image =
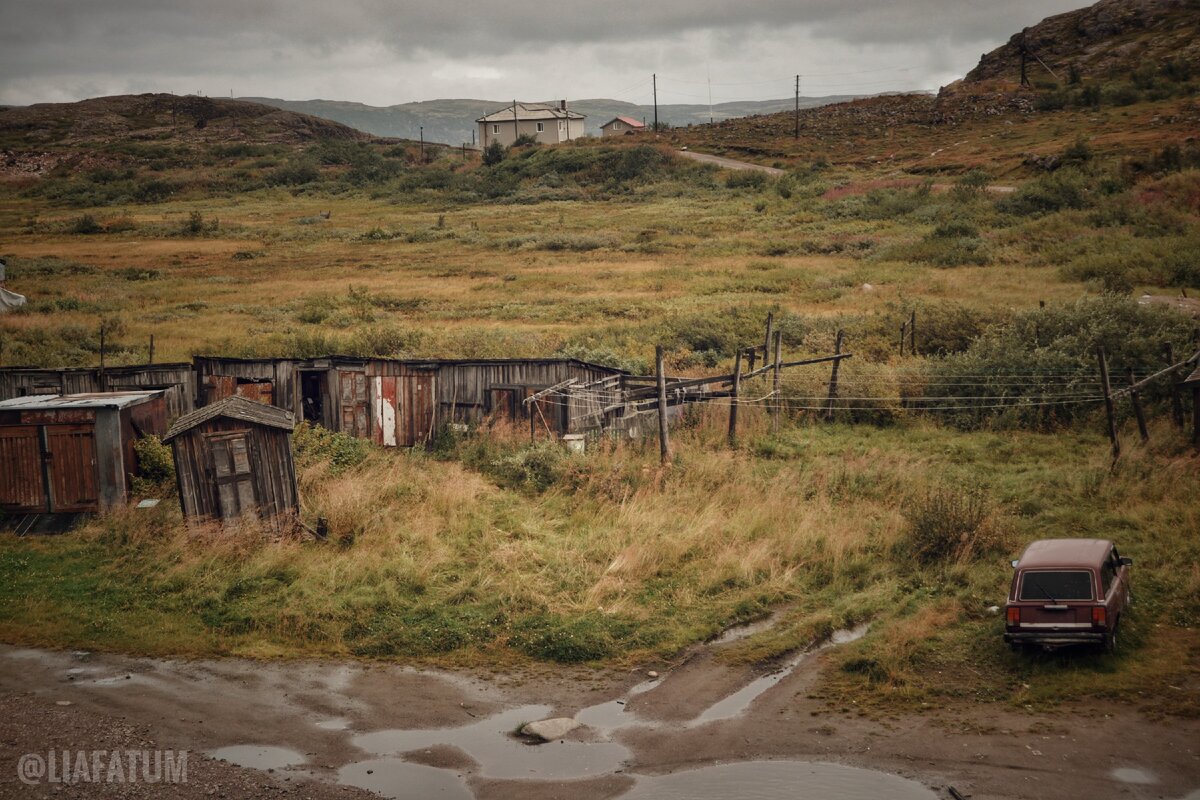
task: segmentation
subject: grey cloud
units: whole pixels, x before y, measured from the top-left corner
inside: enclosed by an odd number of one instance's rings
[[[727,0],[560,0],[555,4],[525,0],[486,3],[367,0],[239,0],[6,0],[0,9],[0,94],[16,84],[92,75],[133,83],[234,74],[273,80],[346,68],[345,55],[368,47],[391,54],[377,64],[380,69],[450,63],[520,62],[516,55],[538,58],[537,50],[570,45],[582,53],[601,47],[631,48],[639,68],[688,70],[708,59],[739,58],[762,71],[779,72],[774,64],[753,64],[764,40],[773,39],[776,58],[783,51],[779,37],[793,35],[807,45],[791,59],[815,65],[831,52],[865,60],[881,48],[940,72],[945,62],[992,48],[1021,27],[1075,5],[1075,0],[957,0],[913,0],[885,3],[850,0],[767,0],[734,3]],[[707,34],[708,53],[695,52],[687,45],[695,34]]]

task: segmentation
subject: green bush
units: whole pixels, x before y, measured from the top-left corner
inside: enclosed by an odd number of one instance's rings
[[[909,525],[907,543],[912,556],[917,560],[927,564],[942,561],[960,561],[972,559],[996,549],[1000,538],[992,521],[992,508],[986,495],[981,489],[940,487],[905,503],[903,511]]]
[[[637,640],[637,628],[632,622],[596,613],[591,613],[576,617],[567,617],[556,614],[546,614],[525,619],[515,624],[508,643],[518,650],[536,658],[563,663],[576,663],[599,660],[627,648],[628,642]]]
[[[332,473],[336,474],[365,461],[371,452],[372,446],[370,442],[345,433],[328,430],[318,425],[311,425],[307,422],[303,422],[293,432],[293,444],[296,462],[301,468],[328,461]]]
[[[172,449],[162,443],[157,435],[149,435],[136,440],[134,446],[138,474],[134,478],[131,488],[134,494],[140,496],[154,495],[161,496],[174,495],[176,477]]]
[[[90,214],[85,214],[72,221],[68,228],[68,232],[75,234],[87,235],[101,233],[105,230]]]

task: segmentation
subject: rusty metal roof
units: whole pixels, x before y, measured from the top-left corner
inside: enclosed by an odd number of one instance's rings
[[[295,426],[293,414],[289,411],[234,395],[207,406],[198,409],[177,419],[173,424],[162,441],[166,442],[187,431],[212,419],[220,417],[292,431]]]
[[[1097,566],[1103,562],[1113,544],[1111,540],[1074,538],[1075,539],[1051,539],[1036,541],[1028,546],[1018,563],[1020,568],[1035,567],[1064,567],[1085,568]]]
[[[83,393],[63,395],[33,395],[0,401],[0,410],[13,411],[102,408],[123,408],[138,404],[152,398],[163,395],[161,390],[153,391],[130,391]]]

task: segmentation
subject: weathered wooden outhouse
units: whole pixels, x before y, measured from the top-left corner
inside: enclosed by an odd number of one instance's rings
[[[249,517],[272,521],[297,514],[299,506],[291,439],[295,423],[292,413],[283,409],[235,395],[198,409],[176,420],[164,439],[173,449],[180,501],[184,516],[194,519],[227,520]]]
[[[166,400],[162,391],[127,391],[46,396],[33,395],[0,401],[0,510],[12,514],[75,513],[104,511],[126,503],[131,477],[138,474],[134,442],[144,435],[161,435],[167,427]]]

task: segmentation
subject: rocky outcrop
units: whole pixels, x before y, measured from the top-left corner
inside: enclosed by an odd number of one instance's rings
[[[1007,43],[981,57],[980,63],[965,78],[966,83],[997,81],[1019,81],[1022,35],[1030,55],[1028,65],[1030,80],[1050,79],[1046,66],[1065,79],[1072,68],[1082,77],[1101,78],[1127,73],[1147,64],[1158,65],[1174,59],[1200,68],[1200,0],[1101,0],[1092,6],[1050,17],[1013,35]],[[1044,67],[1033,56],[1046,63]]]

